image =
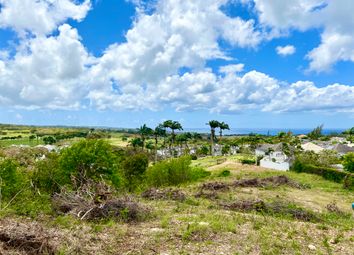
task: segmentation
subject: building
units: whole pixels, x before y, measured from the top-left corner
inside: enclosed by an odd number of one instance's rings
[[[275,152],[271,152],[269,155],[263,156],[265,157],[260,160],[260,166],[266,168],[283,171],[287,171],[290,169],[291,163],[291,159],[287,156],[281,151],[273,151]]]
[[[304,151],[312,151],[316,153],[318,153],[324,150],[324,148],[311,142],[307,142],[309,143],[302,144],[301,146]]]

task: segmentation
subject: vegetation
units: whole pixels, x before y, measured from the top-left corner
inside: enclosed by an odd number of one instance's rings
[[[343,161],[343,165],[345,170],[351,173],[354,173],[354,153],[349,153],[345,155],[344,154]]]
[[[0,147],[0,254],[3,248],[13,254],[24,254],[33,252],[55,254],[119,254],[123,253],[140,254],[160,253],[211,254],[219,253],[231,254],[235,251],[245,254],[255,253],[270,254],[336,254],[351,254],[353,229],[351,204],[354,198],[354,179],[351,169],[354,155],[349,153],[343,157],[332,151],[323,151],[318,154],[302,151],[298,148],[299,140],[288,132],[273,136],[226,136],[221,139],[216,139],[214,130],[214,138],[222,148],[222,156],[210,156],[210,146],[207,134],[183,133],[162,124],[153,129],[144,125],[138,130],[121,133],[115,131],[93,130],[70,130],[72,138],[63,138],[70,133],[62,128],[53,130],[49,128],[5,129],[2,134],[9,137],[21,135],[23,139],[36,145],[44,142],[45,137],[55,137],[55,150],[48,152],[46,148],[15,147]],[[283,172],[267,170],[255,165],[254,148],[264,143],[285,145],[286,151],[297,158],[292,172]],[[168,141],[173,149],[180,148],[183,154],[177,158],[157,157],[157,151],[164,148]],[[333,169],[332,165],[343,163],[344,171]],[[234,151],[238,146],[239,154],[230,155],[231,147]],[[194,161],[188,154],[193,149]],[[132,224],[143,220],[143,224]],[[61,133],[63,139],[57,137]],[[166,128],[171,130],[169,135]]]

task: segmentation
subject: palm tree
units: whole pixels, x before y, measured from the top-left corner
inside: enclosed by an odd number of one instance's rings
[[[220,127],[219,135],[220,133],[220,138],[222,138],[222,134],[223,130],[230,130],[229,125],[227,123],[223,122],[219,123],[219,129]]]
[[[163,127],[168,128],[172,129],[171,130],[172,142],[173,145],[175,141],[175,130],[183,130],[182,125],[177,121],[168,120],[163,123]]]
[[[145,125],[147,124],[144,124],[144,125],[140,127],[138,133],[140,134],[142,143],[142,147],[144,150],[145,146],[145,141],[147,137],[153,133],[153,130],[150,128]]]
[[[162,137],[161,136],[165,137],[166,133],[166,131],[165,127],[161,124],[160,124],[154,129],[153,133],[155,141],[155,163],[157,160],[157,149],[158,141],[158,137]]]
[[[209,125],[211,129],[211,155],[214,156],[214,147],[215,133],[215,129],[219,127],[220,125],[220,123],[219,122],[215,120],[212,120],[208,122],[207,125]]]

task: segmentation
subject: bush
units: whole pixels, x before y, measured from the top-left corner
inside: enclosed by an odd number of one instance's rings
[[[241,163],[243,164],[247,164],[252,165],[256,164],[256,161],[253,159],[241,159]]]
[[[343,165],[345,170],[351,173],[354,173],[354,153],[352,152],[350,153],[349,153],[345,155],[344,154],[343,161]]]
[[[127,182],[127,185],[129,189],[130,190],[134,189],[142,180],[142,178],[148,166],[149,162],[148,156],[146,154],[142,153],[137,153],[139,154],[134,154],[126,157],[122,163],[122,168],[123,174]]]
[[[103,140],[87,139],[81,141],[62,151],[59,158],[59,167],[60,167],[65,180],[69,179],[73,180],[72,184],[74,188],[77,188],[84,184],[89,180],[98,181],[104,180],[108,181],[116,187],[120,185],[121,179],[119,175],[117,159],[110,144]]]
[[[157,163],[153,166],[148,169],[146,173],[146,180],[148,185],[156,187],[173,185],[177,185],[195,180],[204,177],[209,173],[202,169],[198,168],[191,168],[191,160],[189,156],[184,156],[179,158],[166,160]]]
[[[0,201],[7,201],[14,197],[20,190],[24,188],[25,180],[24,176],[20,171],[17,163],[11,159],[7,159],[3,161],[0,161]]]
[[[349,174],[345,172],[330,168],[324,167],[320,167],[307,164],[303,164],[297,160],[296,160],[293,165],[291,169],[293,171],[300,173],[300,172],[305,173],[315,174],[321,176],[326,179],[332,181],[339,183],[344,183],[344,187],[346,188],[353,189],[354,187],[354,182],[353,180],[354,176],[353,174]]]
[[[52,145],[52,144],[56,143],[56,139],[52,136],[48,136],[43,138],[43,142],[46,144]]]
[[[32,176],[32,180],[34,187],[49,194],[53,194],[60,191],[60,187],[71,183],[70,175],[69,177],[59,166],[59,159],[58,161],[59,155],[56,153],[52,153],[47,156],[47,158],[41,161],[38,161],[33,172]]]

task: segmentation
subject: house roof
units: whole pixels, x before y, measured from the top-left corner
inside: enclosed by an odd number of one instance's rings
[[[270,149],[274,150],[275,151],[280,150],[281,152],[282,148],[282,144],[280,143],[276,144],[262,144],[257,147],[257,150],[260,150],[265,152],[269,150]]]
[[[314,151],[315,153],[319,153],[321,151],[325,149],[323,148],[322,147],[315,144],[311,142],[307,142],[309,143],[306,143],[302,145],[301,146],[303,150],[308,151]]]
[[[354,152],[354,148],[346,145],[344,144],[336,144],[333,148],[333,150],[337,151],[338,153],[342,153],[346,154],[344,153]]]

